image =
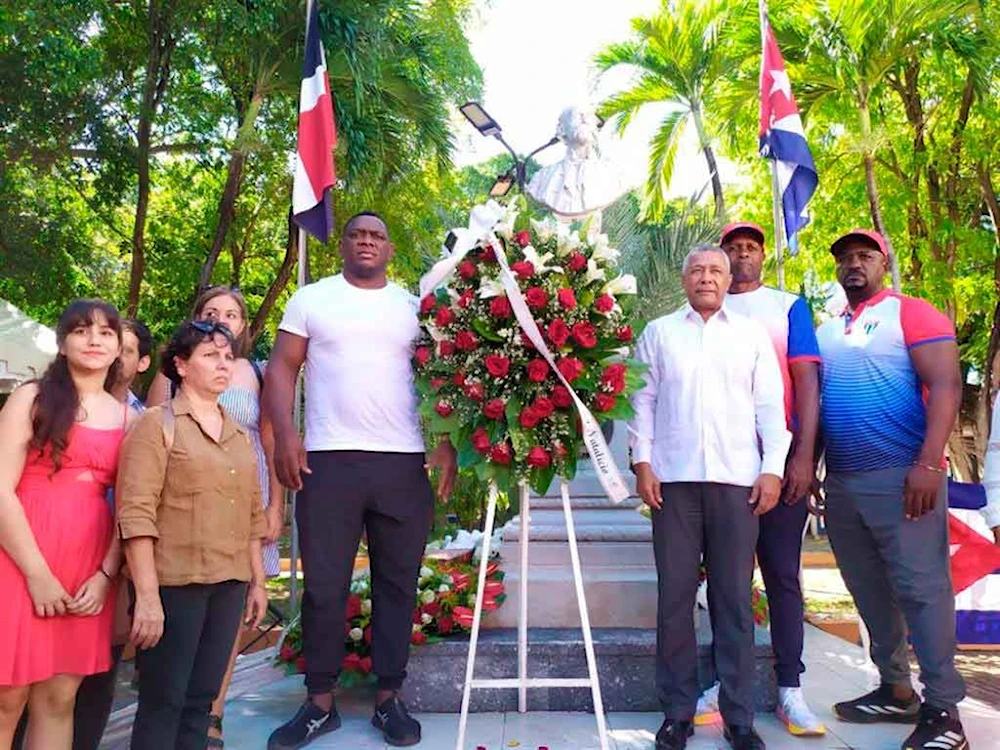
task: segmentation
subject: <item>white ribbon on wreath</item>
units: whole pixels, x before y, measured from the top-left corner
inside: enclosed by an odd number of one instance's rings
[[[522,330],[571,395],[582,423],[582,436],[599,480],[609,499],[616,503],[625,501],[631,494],[615,462],[598,422],[557,367],[554,359],[530,311],[506,258],[503,244],[494,233],[494,227],[508,215],[504,207],[491,200],[473,208],[470,215],[468,228],[457,228],[450,231],[446,246],[450,245],[450,253],[435,264],[420,281],[420,297],[425,297],[442,285],[468,253],[482,241],[488,242],[494,250],[500,269],[500,281],[505,290],[515,316]]]

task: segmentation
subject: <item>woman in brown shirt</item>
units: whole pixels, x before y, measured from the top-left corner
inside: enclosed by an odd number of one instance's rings
[[[122,446],[116,492],[118,524],[136,597],[131,637],[138,650],[139,699],[131,746],[145,750],[205,750],[210,706],[219,689],[245,604],[245,623],[254,628],[263,617],[267,606],[260,542],[266,533],[254,450],[245,429],[231,419],[218,403],[218,396],[229,386],[233,369],[233,338],[226,325],[211,321],[192,321],[179,326],[163,355],[162,370],[180,389],[170,403],[150,409],[140,418]]]

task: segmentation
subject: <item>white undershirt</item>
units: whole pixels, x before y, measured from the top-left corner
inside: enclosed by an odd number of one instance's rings
[[[308,339],[305,372],[305,446],[307,451],[348,450],[399,453],[419,453],[424,451],[411,361],[414,341],[418,335],[417,298],[393,282],[380,289],[364,289],[351,285],[340,273],[299,289],[289,301],[279,329]]]

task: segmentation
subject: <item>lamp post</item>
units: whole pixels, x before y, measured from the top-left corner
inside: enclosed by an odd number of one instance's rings
[[[495,137],[505,148],[514,160],[514,165],[504,174],[498,177],[489,191],[490,197],[501,197],[507,194],[515,182],[522,195],[525,188],[527,163],[534,156],[543,150],[559,142],[560,138],[556,135],[546,143],[532,151],[522,159],[505,140],[502,135],[502,130],[498,122],[489,115],[478,102],[467,102],[459,108],[461,112],[466,118],[482,135]]]

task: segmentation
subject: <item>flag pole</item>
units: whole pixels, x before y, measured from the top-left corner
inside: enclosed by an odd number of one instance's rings
[[[772,203],[774,229],[773,233],[777,283],[779,289],[785,290],[785,283],[783,258],[784,250],[781,194],[777,170],[777,160],[772,158],[771,163]],[[767,28],[768,21],[766,0],[759,0],[759,17],[761,37],[761,81],[763,81],[765,73],[764,66],[766,58]]]

